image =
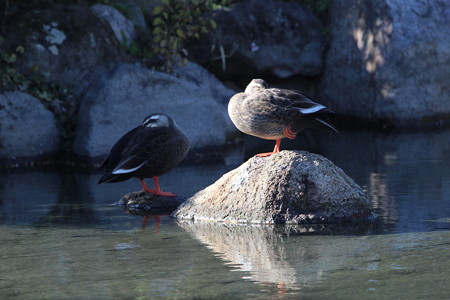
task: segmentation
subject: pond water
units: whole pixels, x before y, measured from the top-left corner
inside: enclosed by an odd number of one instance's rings
[[[264,226],[201,224],[175,221],[164,215],[158,228],[152,218],[145,227],[142,216],[129,215],[113,204],[125,194],[139,189],[139,182],[135,180],[114,184],[96,185],[99,176],[69,167],[30,168],[2,171],[0,185],[0,299],[326,299],[442,299],[450,297],[450,131],[396,134],[384,134],[369,132],[343,132],[339,135],[305,131],[298,141],[283,141],[282,149],[304,149],[321,154],[330,159],[365,189],[378,216],[372,223],[355,226]],[[162,188],[188,197],[208,185],[255,153],[271,150],[273,144],[248,138],[245,149],[231,150],[225,164],[193,166],[180,166],[160,178]]]

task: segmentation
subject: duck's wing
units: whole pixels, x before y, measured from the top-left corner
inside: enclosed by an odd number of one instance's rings
[[[111,149],[109,154],[104,160],[98,170],[105,170],[104,175],[100,178],[99,183],[112,181],[118,178],[118,174],[125,174],[125,172],[119,173],[115,173],[115,171],[118,167],[131,169],[136,167],[136,166],[140,165],[139,161],[133,153],[138,153],[141,143],[142,143],[139,137],[142,127],[138,126],[127,133],[118,140]]]
[[[109,153],[102,162],[100,166],[97,171],[105,169],[106,170],[110,170],[114,169],[117,164],[121,161],[123,154],[124,150],[128,147],[128,145],[135,137],[139,130],[139,127],[136,127],[124,135],[114,144]]]
[[[318,113],[324,111],[332,113],[327,107],[314,101],[312,97],[300,91],[293,90],[277,89],[269,89],[271,96],[269,99],[271,103],[280,106],[284,108],[291,109],[293,113],[304,115],[309,115]]]
[[[121,147],[120,156],[120,160],[118,160],[111,174],[128,174],[137,171],[145,165],[151,163],[152,160],[157,160],[160,152],[163,152],[164,140],[162,132],[163,130],[159,128],[140,128],[142,129],[132,135],[124,147]]]
[[[277,105],[280,109],[285,118],[292,120],[294,122],[300,120],[303,124],[299,127],[318,127],[313,124],[317,122],[322,125],[336,132],[337,130],[329,121],[330,116],[334,115],[335,113],[325,106],[314,101],[312,97],[303,92],[297,90],[275,89],[270,89],[272,95],[270,99],[272,104]]]

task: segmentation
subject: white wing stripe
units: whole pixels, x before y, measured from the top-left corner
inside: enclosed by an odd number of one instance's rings
[[[319,111],[327,107],[324,106],[319,104],[318,104],[314,106],[309,108],[299,108],[300,112],[304,114],[311,114]]]
[[[123,169],[121,168],[113,170],[112,174],[124,174],[133,172],[142,167],[145,163],[144,161],[143,163],[136,167],[131,169]]]

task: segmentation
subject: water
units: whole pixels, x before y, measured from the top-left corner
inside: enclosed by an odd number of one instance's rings
[[[194,224],[174,221],[165,215],[157,229],[153,218],[144,228],[143,217],[126,214],[119,207],[110,205],[126,193],[140,188],[137,179],[115,184],[96,185],[98,177],[81,170],[59,167],[36,168],[4,171],[0,174],[0,299],[326,299],[449,299],[450,292],[450,131],[409,134],[378,134],[367,132],[344,132],[338,135],[306,131],[299,141],[283,141],[282,148],[305,149],[319,153],[332,160],[366,190],[379,217],[373,223],[357,226],[255,226],[208,224]],[[270,150],[274,144],[248,139],[253,146],[230,154],[226,164],[202,166],[181,166],[160,178],[162,189],[188,196],[210,184],[251,154]],[[321,137],[318,141],[311,138],[313,134]]]

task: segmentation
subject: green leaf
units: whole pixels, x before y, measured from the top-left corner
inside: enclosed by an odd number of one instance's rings
[[[20,52],[18,53],[22,54],[24,53],[24,47],[20,45],[16,47],[16,52]]]
[[[7,55],[5,58],[6,63],[12,63],[16,62],[17,58],[18,57],[14,54],[10,54],[12,55]]]
[[[182,29],[180,28],[179,27],[176,31],[178,36],[182,39],[186,38],[186,37]]]
[[[163,32],[162,28],[160,27],[155,27],[152,31],[152,32],[154,35],[158,35]]]
[[[154,19],[152,24],[155,26],[159,25],[160,24],[164,23],[162,19],[158,17],[159,18],[156,18]]]
[[[152,12],[152,15],[156,15],[162,12],[164,8],[163,6],[157,6],[157,8],[156,6]]]

